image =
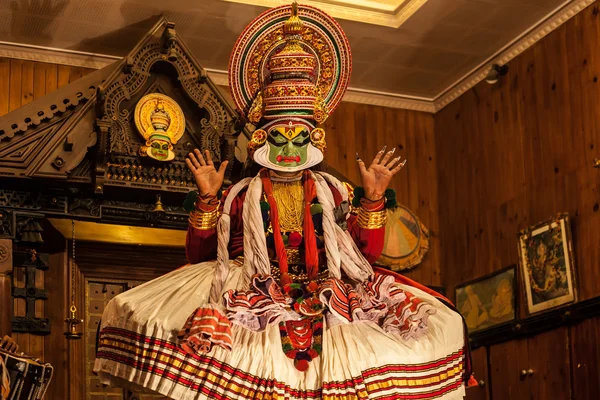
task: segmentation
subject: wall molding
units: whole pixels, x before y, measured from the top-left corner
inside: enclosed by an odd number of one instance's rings
[[[393,93],[349,87],[342,101],[432,113],[436,113],[473,87],[484,80],[492,64],[504,65],[525,51],[594,2],[596,0],[570,0],[559,7],[542,21],[514,40],[502,49],[452,84],[438,95],[432,98],[418,97],[397,93]],[[123,58],[118,56],[77,51],[55,48],[0,41],[0,57],[42,62],[97,69],[102,68]],[[227,71],[207,68],[208,74],[217,85],[228,86]]]
[[[117,61],[122,59],[122,57],[102,54],[76,51],[64,49],[1,41],[0,42],[0,57],[10,58],[29,61],[43,62],[48,63],[95,69],[100,69]]]
[[[346,92],[343,98],[343,101],[373,105],[385,107],[395,108],[432,113],[436,113],[435,105],[432,99],[415,97],[406,95],[354,88],[350,87]]]
[[[349,87],[343,97],[343,101],[357,103],[386,107],[403,109],[433,113],[436,111],[432,99],[422,98],[397,94]],[[205,69],[215,84],[223,86],[228,86],[228,71],[206,68]]]

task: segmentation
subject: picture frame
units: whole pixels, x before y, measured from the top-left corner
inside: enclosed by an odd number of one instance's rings
[[[517,266],[515,264],[455,287],[455,301],[457,310],[463,315],[470,334],[490,329],[513,322],[518,318],[518,299]]]
[[[518,238],[519,258],[522,285],[526,304],[526,310],[528,315],[542,312],[563,305],[575,302],[577,298],[576,280],[572,240],[569,215],[564,212],[554,217],[521,231]]]

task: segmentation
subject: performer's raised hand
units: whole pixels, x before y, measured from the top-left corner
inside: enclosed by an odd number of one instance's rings
[[[191,172],[193,173],[200,197],[216,196],[224,181],[224,176],[228,161],[222,162],[218,170],[215,167],[209,151],[206,149],[204,158],[199,149],[195,149],[193,153],[189,153],[186,159],[186,163]]]
[[[364,163],[357,154],[357,160],[362,179],[362,185],[365,191],[365,197],[370,200],[375,201],[380,200],[384,196],[392,177],[405,165],[406,160],[400,161],[402,156],[391,158],[395,152],[395,148],[385,153],[385,146],[377,154],[370,166],[367,168]]]

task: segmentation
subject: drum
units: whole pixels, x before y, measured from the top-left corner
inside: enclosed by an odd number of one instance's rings
[[[0,356],[3,360],[10,379],[10,390],[7,400],[42,400],[45,394],[53,374],[53,367],[49,364],[42,364],[39,360],[23,355],[9,353],[0,348]]]

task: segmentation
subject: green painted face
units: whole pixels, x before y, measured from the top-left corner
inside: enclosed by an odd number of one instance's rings
[[[160,140],[156,140],[151,143],[150,152],[150,156],[155,159],[160,161],[164,161],[168,159],[169,155],[169,143],[165,141]]]
[[[269,153],[269,161],[274,164],[284,167],[297,167],[306,164],[307,158],[308,146],[310,142],[310,136],[309,131],[303,128],[292,138],[286,137],[292,135],[284,135],[277,129],[270,131],[267,138],[268,144],[270,148]]]

